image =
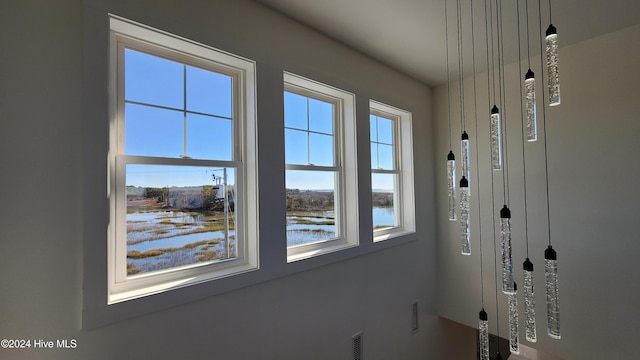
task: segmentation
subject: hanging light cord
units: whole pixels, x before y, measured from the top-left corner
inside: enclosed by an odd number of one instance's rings
[[[478,117],[477,100],[476,73],[475,50],[474,21],[473,1],[471,1],[471,15],[472,57],[473,79],[474,99],[475,129],[474,129],[476,136],[478,133]],[[482,308],[484,308],[484,295],[483,272],[482,238],[482,226],[480,196],[478,196],[478,210],[479,232],[480,265],[481,289],[481,298]],[[477,194],[480,194],[479,160],[478,161],[479,156],[476,156],[476,170],[477,174],[476,178],[477,190]],[[476,149],[476,154],[479,154],[477,136],[476,137],[475,145]]]
[[[526,254],[526,258],[529,258],[529,250],[528,227],[527,204],[527,191],[526,170],[525,147],[525,135],[524,122],[521,121],[522,137],[522,147],[523,169],[524,197],[524,214],[525,232]],[[522,74],[521,43],[520,20],[520,5],[519,7],[520,0],[516,0],[517,10],[517,15],[518,37],[518,46],[519,74]],[[523,87],[519,85],[520,89],[520,100],[521,104],[520,111],[520,117],[523,118]]]
[[[489,64],[490,64],[489,59],[489,43],[490,39],[489,36],[488,23],[489,23],[487,11],[487,0],[485,0],[484,3],[485,28],[485,37],[487,45],[486,48],[487,73],[487,87],[488,105],[489,111],[491,108],[491,78],[490,74],[491,70]]]
[[[497,258],[496,251],[497,253],[496,236],[495,215],[495,211],[491,211],[493,228],[494,264],[495,282],[496,290],[495,294],[496,306],[496,318],[497,334],[499,338],[500,333],[499,328],[499,320],[498,313],[499,315],[498,296],[498,277],[496,268],[497,262]],[[491,188],[492,206],[495,207],[495,190],[494,173],[492,170],[491,175]],[[491,1],[493,0],[489,0],[489,5],[491,17],[491,38],[493,38],[493,19]],[[494,83],[494,101],[495,99],[495,69],[494,71],[493,81]],[[492,41],[492,69],[493,67],[493,39]],[[489,137],[491,137],[491,131],[489,128]],[[485,12],[486,10],[486,0],[485,1]],[[490,152],[491,155],[491,149]]]
[[[549,187],[548,164],[547,137],[545,97],[545,87],[541,85],[543,98],[542,99],[543,119],[542,123],[543,127],[545,163],[545,170],[547,213],[548,235],[548,243],[551,247],[551,237],[550,214]],[[541,0],[538,0],[539,15],[540,37],[540,47],[541,53],[540,57],[541,69],[541,79],[544,79],[544,62],[543,58],[544,54],[542,33],[543,35],[541,8]]]
[[[525,8],[526,20],[526,25],[527,29],[526,33],[527,37],[527,52],[528,64],[528,68],[531,69],[531,64],[530,49],[530,45],[529,26],[529,21],[528,4],[528,0],[525,0],[525,4],[526,10]]]
[[[452,150],[452,141],[451,120],[451,116],[450,93],[450,80],[449,61],[449,57],[448,34],[448,25],[447,4],[447,0],[444,1],[445,7],[445,30],[446,52],[446,59],[447,65],[446,63],[447,75],[447,96],[448,116],[449,138],[449,143],[450,153]]]
[[[508,149],[506,131],[507,133],[507,109],[505,96],[504,55],[504,44],[502,20],[502,4],[501,0],[496,0],[497,29],[498,31],[498,55],[499,59],[498,63],[499,69],[500,93],[500,98],[502,105],[502,125],[504,129],[502,132],[502,137],[504,146],[502,147],[504,162],[503,180],[504,198],[504,204],[508,206],[510,204],[509,197],[509,183],[508,168],[507,147]]]
[[[463,38],[462,35],[461,10],[460,0],[457,0],[457,14],[458,36],[458,46],[459,68],[460,97],[461,114],[460,117],[461,128],[464,132],[466,126],[464,106],[464,65],[462,49]]]
[[[494,48],[494,42],[493,19],[493,9],[492,0],[489,0],[489,7],[490,11],[489,11],[491,18],[490,24],[491,32],[491,64],[492,72],[493,92],[494,106],[497,102],[496,101],[496,95],[495,72],[495,61],[494,57],[495,53]]]
[[[549,21],[551,25],[552,22],[552,17],[551,4],[551,0],[548,1],[549,11]]]

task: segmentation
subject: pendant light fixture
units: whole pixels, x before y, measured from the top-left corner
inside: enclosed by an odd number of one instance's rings
[[[529,26],[528,0],[526,0],[525,5],[527,44],[527,49],[528,69],[525,75],[524,87],[525,89],[525,103],[526,125],[527,132],[526,135],[526,139],[530,142],[537,141],[537,124],[536,111],[535,74],[531,69],[530,43]],[[518,36],[519,40],[518,42],[520,45],[519,2],[517,3],[518,11]],[[519,63],[521,64],[521,59]]]
[[[512,294],[514,291],[513,286],[514,282],[512,260],[512,243],[511,212],[509,208],[509,186],[507,152],[506,129],[506,106],[504,98],[504,91],[505,87],[504,80],[504,61],[503,50],[504,48],[502,22],[502,5],[501,0],[496,0],[497,25],[498,29],[498,54],[500,89],[500,99],[502,103],[505,114],[503,125],[505,127],[503,152],[504,156],[503,172],[504,206],[500,211],[501,225],[501,229],[500,233],[501,241],[502,269],[502,291],[506,294]]]
[[[479,313],[479,342],[480,360],[490,360],[489,353],[489,333],[488,316],[483,307]]]
[[[530,68],[525,75],[524,87],[525,89],[525,105],[526,121],[527,137],[527,141],[531,142],[537,140],[537,132],[536,109],[535,81],[535,74]]]
[[[447,157],[447,171],[448,193],[448,217],[450,221],[456,221],[456,181],[455,156],[451,149]]]
[[[469,141],[469,137],[466,131],[463,131],[461,138],[462,170],[462,175],[469,179],[470,179],[470,154]]]
[[[547,310],[547,332],[550,337],[554,339],[561,339],[560,324],[558,285],[558,275],[557,252],[552,248],[551,239],[551,228],[550,221],[551,217],[550,210],[549,182],[548,163],[548,151],[546,142],[547,138],[546,112],[543,99],[543,126],[545,165],[546,199],[547,211],[548,239],[548,248],[544,251],[545,259],[545,283]],[[540,30],[542,30],[541,8],[540,1],[538,3],[539,10]],[[543,45],[541,40],[540,42],[541,54]],[[544,87],[542,88],[544,100]],[[541,67],[543,61],[541,56]],[[552,74],[547,74],[549,78]]]
[[[491,40],[491,45],[487,47],[491,49],[491,68],[493,72],[492,80],[493,84],[493,107],[491,107],[490,116],[490,138],[491,160],[492,170],[501,170],[502,166],[502,154],[501,131],[500,111],[496,103],[495,65],[494,57],[493,24],[493,17],[492,2],[489,0],[489,7],[490,8],[489,15],[492,19],[487,21],[490,25],[491,30],[490,35],[487,32],[487,45]],[[489,58],[487,52],[487,63],[489,63]]]
[[[502,291],[506,294],[514,294],[514,282],[512,261],[511,224],[511,212],[507,205],[504,205],[500,212],[501,222],[501,230],[500,234],[501,240],[502,268]]]
[[[514,282],[514,292],[508,295],[509,336],[510,352],[513,354],[520,354],[519,338],[519,334],[518,329],[519,328],[517,292],[517,286]]]
[[[524,276],[524,294],[525,326],[525,337],[527,341],[535,343],[537,341],[536,328],[535,300],[534,291],[534,286],[533,265],[528,256],[523,264]]]
[[[535,78],[531,70],[530,55],[528,0],[525,0],[525,9],[527,32],[527,52],[529,69],[526,74],[525,87],[526,95],[523,96],[523,90],[520,86],[521,112],[522,117],[522,102],[525,101],[526,121],[526,136],[524,124],[521,121],[523,176],[524,200],[524,217],[525,231],[526,259],[523,264],[524,280],[524,286],[523,290],[524,296],[525,332],[525,339],[530,342],[537,342],[534,285],[533,265],[529,258],[528,222],[527,199],[527,178],[526,173],[525,138],[529,141],[533,141],[537,140],[535,109]],[[518,0],[517,5],[518,20],[519,72],[522,73],[522,64],[520,48],[521,39],[520,32],[520,2]],[[529,91],[533,92],[531,97]]]
[[[460,235],[461,251],[462,255],[471,255],[470,238],[470,223],[469,212],[470,208],[469,199],[469,185],[468,181],[464,175],[463,175],[460,181],[460,217],[461,231]]]
[[[558,277],[557,254],[550,244],[545,251],[545,278],[547,307],[547,313],[548,335],[552,338],[557,339],[561,339],[559,305],[558,286]]]
[[[560,93],[559,64],[558,51],[558,39],[557,28],[552,24],[551,17],[551,0],[549,0],[549,11],[550,23],[545,33],[546,37],[545,39],[546,45],[546,63],[548,80],[549,96],[549,106],[555,106],[561,104]]]
[[[491,142],[491,152],[492,170],[501,170],[502,166],[502,157],[501,134],[501,129],[500,115],[499,108],[494,104],[491,110],[490,124]]]
[[[480,360],[490,360],[489,337],[489,331],[488,316],[484,308],[484,284],[482,238],[481,197],[478,195],[478,218],[479,226],[478,235],[479,241],[480,265],[481,299],[482,306],[479,315],[479,325],[478,329],[479,333],[479,348]],[[473,1],[470,1],[471,27],[472,60],[473,78],[474,110],[474,128],[477,139],[478,129],[478,118],[477,95],[476,72],[475,45],[474,10]],[[478,142],[476,139],[475,146],[476,169],[479,169],[479,155]],[[477,194],[480,194],[480,181],[479,170],[476,170],[478,175],[476,177]]]
[[[499,109],[495,104],[491,111],[491,121],[490,125],[491,137],[492,165],[493,169],[497,171],[502,170],[503,157],[502,134],[502,129],[501,131],[502,123]]]
[[[561,104],[560,93],[559,66],[558,51],[558,36],[556,27],[550,24],[546,31],[546,60],[548,77],[549,97],[549,106],[555,106]]]
[[[451,222],[457,220],[456,213],[456,171],[455,156],[452,150],[451,112],[450,89],[449,55],[448,36],[448,22],[447,1],[445,0],[445,38],[446,46],[447,90],[448,119],[449,135],[449,146],[450,150],[447,156],[447,178],[448,200],[448,218]]]
[[[466,178],[468,182],[470,179],[470,160],[469,137],[466,131],[466,121],[464,89],[464,54],[463,39],[462,16],[462,10],[460,0],[457,0],[457,13],[458,35],[458,48],[459,70],[459,81],[460,89],[459,93],[460,97],[460,125],[462,130],[461,141],[461,160],[462,176]]]
[[[460,181],[460,217],[461,231],[460,235],[461,247],[461,255],[471,255],[470,234],[470,202],[469,173],[469,155],[468,136],[464,130],[465,126],[464,97],[464,74],[463,51],[462,31],[461,10],[460,0],[457,0],[456,12],[457,14],[458,36],[459,81],[460,83],[460,120],[463,131],[461,144],[462,154],[462,177]]]

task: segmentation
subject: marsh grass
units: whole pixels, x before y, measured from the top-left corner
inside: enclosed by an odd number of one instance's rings
[[[141,272],[141,269],[131,263],[127,263],[127,275],[133,275]]]
[[[142,252],[136,250],[132,250],[127,252],[127,258],[136,259],[142,259],[146,258],[155,257],[169,253],[175,252],[179,250],[188,250],[196,248],[200,246],[204,246],[208,248],[207,249],[214,245],[219,244],[220,239],[213,239],[209,240],[204,240],[186,244],[181,247],[174,247],[158,249],[153,249]]]
[[[310,213],[295,211],[291,212],[287,212],[286,216],[291,217],[299,217],[314,218],[325,219],[334,220],[334,216],[328,216],[324,214],[315,213],[313,212]]]
[[[319,221],[315,221],[307,219],[303,219],[297,218],[298,219],[293,219],[292,222],[293,224],[312,225],[335,225],[335,221],[333,220]]]

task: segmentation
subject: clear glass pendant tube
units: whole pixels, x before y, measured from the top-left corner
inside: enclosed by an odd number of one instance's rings
[[[525,339],[530,342],[537,342],[536,325],[535,303],[534,286],[533,265],[527,257],[523,265],[524,275],[524,288],[525,332]]]
[[[508,295],[508,301],[509,323],[509,330],[510,352],[513,354],[519,354],[520,352],[519,342],[518,325],[518,310],[517,291],[517,287],[514,282],[514,292]]]
[[[530,68],[525,75],[525,81],[524,85],[525,89],[525,105],[526,121],[527,141],[531,142],[533,141],[537,141],[537,131],[536,108],[535,81],[535,76],[532,70]]]
[[[489,335],[488,322],[488,318],[487,314],[483,308],[479,314],[479,338],[480,356],[480,360],[490,360],[489,353]]]
[[[546,31],[546,64],[548,77],[549,99],[549,105],[553,106],[561,104],[560,95],[559,65],[558,50],[558,39],[557,30],[551,23]]]
[[[460,181],[460,215],[461,233],[460,237],[461,243],[461,253],[464,255],[471,255],[470,240],[470,216],[469,212],[470,208],[469,201],[469,189],[468,182],[465,176],[462,176],[462,178]]]
[[[547,323],[548,335],[552,338],[557,339],[561,338],[560,328],[558,283],[557,262],[557,254],[551,246],[549,246],[545,251],[545,279],[546,291],[547,313]]]
[[[491,155],[492,167],[493,170],[501,170],[502,160],[501,137],[501,133],[500,116],[499,109],[494,105],[491,111],[490,128]]]
[[[466,177],[468,181],[470,178],[470,156],[469,139],[468,135],[465,130],[462,135],[461,140],[462,171],[461,175]]]
[[[510,294],[514,293],[514,282],[512,260],[511,217],[511,213],[508,207],[506,205],[500,210],[501,224],[501,229],[500,233],[501,237],[502,270],[502,291],[506,294]]]
[[[450,221],[456,221],[456,175],[455,160],[455,156],[451,150],[448,155],[447,166],[447,172],[448,194],[448,217]]]

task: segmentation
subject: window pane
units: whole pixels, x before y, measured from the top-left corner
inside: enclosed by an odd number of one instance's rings
[[[147,106],[131,104],[125,104],[125,153],[129,155],[139,155],[178,158],[183,152],[183,112],[161,109]]]
[[[389,144],[393,144],[393,121],[382,117],[377,117],[377,123],[378,133],[377,131],[378,142],[383,143]]]
[[[232,116],[232,78],[229,76],[198,68],[187,65],[187,110],[231,118]]]
[[[125,49],[125,100],[177,108],[183,108],[184,102],[184,66],[179,63],[155,56],[150,55],[129,49]]]
[[[326,133],[327,134],[333,134],[333,104],[314,99],[309,98],[309,129],[310,131]]]
[[[321,166],[334,166],[333,136],[311,133],[309,134],[310,140],[310,163],[314,165]]]
[[[375,142],[377,142],[377,116],[373,115],[370,115],[370,141]]]
[[[396,210],[397,205],[395,200],[397,195],[397,185],[396,187],[397,178],[397,174],[378,174],[374,173],[372,176],[372,188],[373,224],[374,230],[398,226],[398,216],[396,216]]]
[[[337,233],[335,214],[336,198],[336,183],[337,173],[324,171],[309,171],[287,170],[286,175],[287,244],[288,246],[292,246],[336,239]]]
[[[127,164],[126,169],[126,234],[127,270],[128,276],[164,270],[197,263],[208,263],[236,257],[235,228],[235,170],[226,168],[226,187],[225,183],[225,169],[205,167]]]
[[[388,145],[378,144],[378,162],[379,160],[378,167],[387,170],[391,170],[395,169],[394,164],[394,159],[393,146]]]
[[[213,117],[191,114],[187,114],[187,155],[193,158],[201,159],[222,160],[233,160],[232,143],[233,136],[232,131],[232,121]]]
[[[288,164],[307,165],[309,161],[308,154],[308,133],[304,131],[285,129],[285,162]]]
[[[308,130],[307,111],[307,98],[303,96],[288,92],[284,92],[284,103],[285,127],[294,128],[304,130]]]
[[[370,148],[371,146],[371,165],[372,169],[379,169],[378,154],[378,144],[372,142]]]

